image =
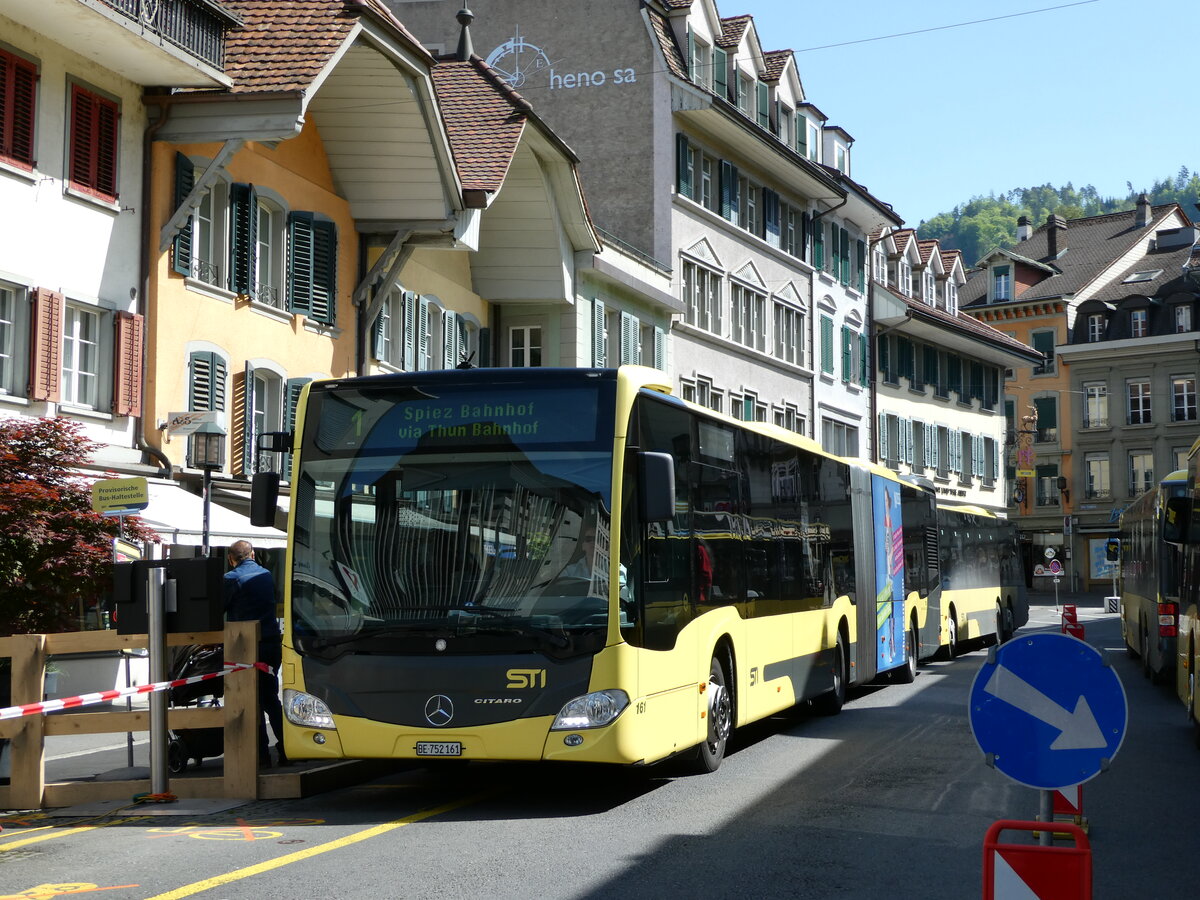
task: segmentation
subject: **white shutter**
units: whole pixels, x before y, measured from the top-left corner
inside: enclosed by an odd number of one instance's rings
[[[419,306],[415,294],[404,290],[402,297],[404,328],[403,368],[408,371],[415,371],[417,367],[417,349],[419,333],[418,318]]]
[[[603,302],[597,299],[592,302],[592,363],[594,367],[605,367],[607,363],[605,331],[605,308]]]
[[[925,468],[932,468],[935,464],[936,426],[930,423],[924,423],[924,435],[923,458],[922,463]]]
[[[621,312],[621,364],[635,364],[640,363],[638,349],[640,325],[637,317],[629,313]]]
[[[667,335],[665,329],[655,327],[654,332],[654,367],[661,371],[665,371],[667,366]]]
[[[877,454],[879,462],[886,462],[888,453],[888,439],[887,414],[881,413],[879,416],[879,448]]]
[[[441,318],[442,328],[443,360],[443,368],[452,369],[456,367],[459,357],[459,332],[456,312],[444,310]]]
[[[914,441],[913,430],[913,421],[910,419],[903,419],[904,448],[903,453],[905,463],[911,466],[913,462]]]
[[[430,338],[429,329],[429,301],[423,297],[419,300],[418,323],[418,332],[416,370],[423,370],[427,369],[428,350]]]

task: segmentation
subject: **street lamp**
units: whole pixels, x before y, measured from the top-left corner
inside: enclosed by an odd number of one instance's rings
[[[209,554],[210,512],[211,479],[212,472],[223,469],[224,463],[226,430],[214,422],[204,422],[192,435],[190,454],[192,467],[201,469],[203,474],[202,498],[203,502],[202,554],[206,559]]]

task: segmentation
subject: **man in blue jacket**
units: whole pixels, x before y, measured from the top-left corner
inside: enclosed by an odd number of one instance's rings
[[[241,539],[229,547],[226,557],[231,570],[224,575],[224,607],[227,621],[260,621],[258,660],[270,667],[274,674],[257,671],[260,708],[270,722],[274,738],[278,766],[288,764],[283,745],[282,710],[279,697],[277,677],[281,663],[281,634],[276,613],[275,585],[271,573],[255,561],[254,550],[250,542]],[[259,715],[259,764],[268,767],[271,763],[264,719]]]

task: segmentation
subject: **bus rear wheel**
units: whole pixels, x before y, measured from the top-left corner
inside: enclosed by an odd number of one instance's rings
[[[915,618],[911,621],[905,640],[906,646],[906,656],[904,665],[895,670],[895,682],[907,684],[914,682],[917,672],[918,660],[917,626]]]
[[[845,642],[839,629],[832,664],[832,674],[833,684],[831,690],[816,697],[812,702],[812,709],[821,715],[834,715],[840,712],[845,702],[847,689],[847,656]]]
[[[720,766],[726,751],[727,743],[733,729],[733,712],[732,699],[727,686],[725,670],[720,660],[715,656],[711,662],[706,693],[708,704],[706,719],[708,728],[707,739],[698,746],[694,760],[694,770],[701,774],[715,772]]]
[[[947,642],[945,648],[945,656],[947,660],[953,660],[957,654],[957,624],[955,612],[952,609],[947,622]]]

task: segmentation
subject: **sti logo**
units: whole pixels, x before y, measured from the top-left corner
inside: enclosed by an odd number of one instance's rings
[[[546,669],[509,669],[506,674],[508,679],[507,688],[514,689],[546,687]]]

